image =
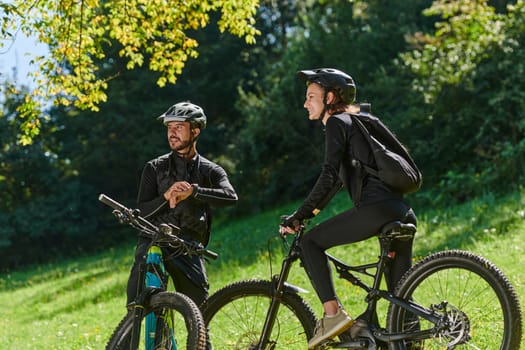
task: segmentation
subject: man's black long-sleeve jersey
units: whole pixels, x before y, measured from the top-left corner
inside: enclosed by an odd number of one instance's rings
[[[142,173],[137,200],[137,206],[143,216],[150,219],[154,224],[171,223],[181,228],[182,235],[195,240],[204,244],[208,244],[211,222],[211,215],[210,206],[223,206],[235,204],[238,199],[237,195],[228,178],[227,174],[223,168],[215,163],[197,154],[190,161],[186,160],[173,152],[161,156],[146,163]],[[164,199],[164,194],[175,181],[186,181],[194,185],[194,192],[191,196],[177,204],[175,208],[169,208],[168,201]]]

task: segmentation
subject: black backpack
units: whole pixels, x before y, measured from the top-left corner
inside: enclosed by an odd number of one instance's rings
[[[352,159],[352,164],[357,167],[362,167],[369,173],[376,176],[393,189],[403,194],[415,192],[420,188],[422,181],[422,175],[414,161],[406,149],[396,137],[380,119],[372,115],[370,104],[360,104],[361,109],[359,114],[351,114],[352,119],[359,128],[372,149],[375,161],[375,166],[368,165],[357,159]]]

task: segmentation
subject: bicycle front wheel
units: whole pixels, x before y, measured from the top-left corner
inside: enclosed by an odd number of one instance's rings
[[[520,306],[516,292],[507,278],[496,266],[486,259],[468,252],[455,250],[432,254],[413,266],[398,283],[395,293],[403,299],[410,299],[442,316],[445,323],[437,328],[433,337],[416,341],[403,341],[391,346],[391,349],[401,350],[422,349],[428,350],[449,349],[471,349],[516,350],[520,347],[522,324]],[[425,330],[436,326],[422,318],[407,314],[406,310],[391,303],[387,318],[387,326],[390,332],[408,332],[412,330]]]
[[[195,303],[187,296],[183,294],[175,292],[163,292],[152,295],[145,307],[141,322],[141,332],[138,350],[152,350],[156,349],[169,350],[179,350],[183,349],[192,350],[204,350],[206,345],[206,331],[201,312]],[[106,350],[129,350],[130,346],[134,312],[129,312],[120,323],[109,340],[106,346]],[[154,330],[146,335],[146,323],[151,321],[153,315],[155,320]]]
[[[301,297],[291,291],[286,291],[280,298],[280,304],[273,327],[270,331],[269,339],[266,344],[260,344],[260,338],[273,294],[271,281],[249,280],[231,284],[214,293],[202,306],[202,310],[205,322],[208,327],[208,333],[213,349],[304,349],[308,341],[313,335],[316,319],[314,313]]]

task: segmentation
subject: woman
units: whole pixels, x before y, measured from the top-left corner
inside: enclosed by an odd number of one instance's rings
[[[402,195],[389,187],[378,178],[369,174],[361,167],[353,167],[352,159],[356,158],[368,164],[374,164],[373,156],[366,141],[357,126],[353,124],[350,113],[359,113],[359,108],[353,105],[356,93],[354,81],[350,76],[340,70],[323,68],[319,69],[299,71],[299,77],[307,81],[307,89],[304,107],[308,111],[310,120],[320,120],[325,127],[325,157],[320,176],[310,193],[301,206],[280,224],[280,234],[295,233],[302,221],[318,214],[343,185],[347,188],[354,207],[321,223],[304,235],[301,243],[302,261],[314,288],[323,304],[324,316],[317,325],[314,336],[309,341],[309,350],[350,328],[354,322],[341,306],[335,293],[330,266],[324,251],[335,246],[361,241],[376,235],[384,224],[397,220],[416,223],[415,214],[405,202]],[[412,252],[412,241],[398,243],[393,247],[396,253],[387,281],[389,288],[393,288],[402,275],[411,266]]]

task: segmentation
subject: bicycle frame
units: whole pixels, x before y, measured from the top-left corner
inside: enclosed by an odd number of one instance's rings
[[[367,303],[367,309],[360,317],[364,319],[371,324],[372,330],[375,338],[384,342],[388,342],[402,340],[414,340],[425,339],[436,333],[441,326],[442,321],[441,317],[431,310],[410,301],[406,301],[397,297],[392,292],[379,289],[384,275],[385,269],[391,258],[390,252],[390,248],[392,241],[397,238],[389,235],[380,235],[379,239],[381,248],[381,253],[378,261],[374,263],[352,266],[346,264],[340,260],[327,253],[327,256],[334,266],[340,278],[345,280],[367,292],[365,299]],[[382,299],[400,306],[409,312],[424,318],[437,326],[429,330],[405,332],[398,334],[393,334],[382,331],[377,327],[376,322],[370,322],[378,319],[377,318],[376,312],[377,302]],[[356,277],[352,272],[368,276],[373,278],[373,285],[369,286]],[[374,268],[376,272],[372,274],[367,271]]]
[[[154,294],[166,290],[167,286],[168,277],[166,273],[162,258],[162,250],[158,245],[152,244],[147,252],[146,263],[139,266],[139,285],[138,296],[135,301],[134,310],[134,321],[132,335],[132,340],[130,344],[131,349],[136,349],[140,341],[140,324],[142,316],[144,303]],[[154,314],[146,314],[145,331],[145,350],[154,350],[156,338],[151,338],[150,334],[156,335],[155,331],[159,321]],[[173,329],[173,324],[170,324],[170,320],[167,320],[170,330]],[[176,350],[176,345],[170,350]],[[172,338],[174,333],[170,331]],[[172,343],[175,344],[174,340]]]
[[[362,316],[368,322],[377,319],[376,310],[378,300],[383,299],[396,304],[410,312],[426,319],[437,326],[423,331],[415,330],[397,334],[391,334],[381,330],[377,327],[372,329],[374,338],[384,342],[403,340],[416,340],[428,338],[437,332],[443,325],[443,320],[435,312],[410,301],[403,300],[397,297],[391,292],[379,289],[387,265],[392,258],[390,254],[390,247],[393,240],[398,239],[409,239],[413,237],[415,232],[415,227],[413,232],[384,232],[379,235],[381,253],[377,262],[363,265],[351,266],[328,254],[328,258],[333,264],[341,279],[346,280],[367,292],[365,300],[368,308]],[[301,227],[295,236],[290,246],[289,251],[283,261],[279,275],[272,276],[273,293],[259,341],[255,349],[265,349],[269,341],[270,334],[275,322],[282,295],[287,291],[297,292],[301,289],[286,282],[293,264],[301,257],[299,243],[306,227]],[[365,275],[373,278],[372,287],[366,284],[353,274],[352,272]],[[375,269],[375,273],[370,273],[369,269]],[[288,243],[283,237],[283,242]]]

